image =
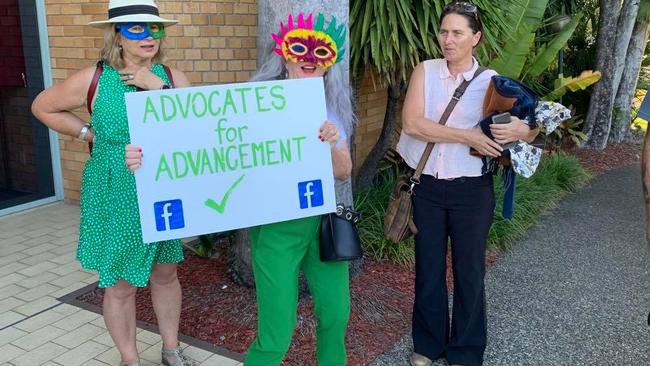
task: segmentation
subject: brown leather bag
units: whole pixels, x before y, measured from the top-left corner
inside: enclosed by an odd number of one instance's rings
[[[420,178],[421,174],[435,144],[430,141],[427,145],[415,171],[412,176],[405,175],[398,177],[389,201],[384,221],[384,232],[386,237],[393,242],[401,242],[418,233],[417,228],[413,220],[413,207],[412,198],[415,186],[420,183]],[[476,71],[472,79],[463,81],[460,86],[456,89],[439,122],[440,125],[445,125],[449,116],[471,82],[487,68],[479,67]]]

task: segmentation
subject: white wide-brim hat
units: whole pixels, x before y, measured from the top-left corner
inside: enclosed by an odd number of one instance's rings
[[[178,21],[161,18],[157,6],[153,0],[110,0],[108,6],[108,19],[101,21],[94,21],[87,24],[97,28],[109,26],[115,23],[138,22],[144,22],[161,23],[166,26],[170,26],[178,23]]]

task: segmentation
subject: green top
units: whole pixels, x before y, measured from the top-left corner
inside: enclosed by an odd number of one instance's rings
[[[99,271],[99,287],[109,287],[115,285],[118,280],[125,280],[134,286],[145,287],[149,281],[152,265],[160,263],[177,263],[183,260],[182,244],[180,240],[175,240],[143,244],[134,175],[127,169],[125,162],[125,147],[130,141],[124,94],[136,91],[134,86],[124,85],[117,70],[105,64],[99,81],[97,94],[93,108],[92,123],[96,138],[91,157],[86,163],[82,178],[80,235],[77,256],[83,268]],[[170,82],[161,64],[154,64],[150,70],[167,84]]]

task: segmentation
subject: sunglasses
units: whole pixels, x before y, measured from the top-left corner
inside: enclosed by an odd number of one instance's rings
[[[443,11],[443,14],[457,12],[465,14],[470,15],[476,20],[478,21],[479,19],[478,7],[474,4],[467,2],[454,2],[446,5]]]

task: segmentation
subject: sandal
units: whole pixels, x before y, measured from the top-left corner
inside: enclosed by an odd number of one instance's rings
[[[182,350],[180,346],[172,349],[162,349],[161,356],[161,362],[160,366],[200,366],[196,361],[190,359],[182,354]],[[166,358],[171,356],[175,357],[175,361],[172,363]]]

